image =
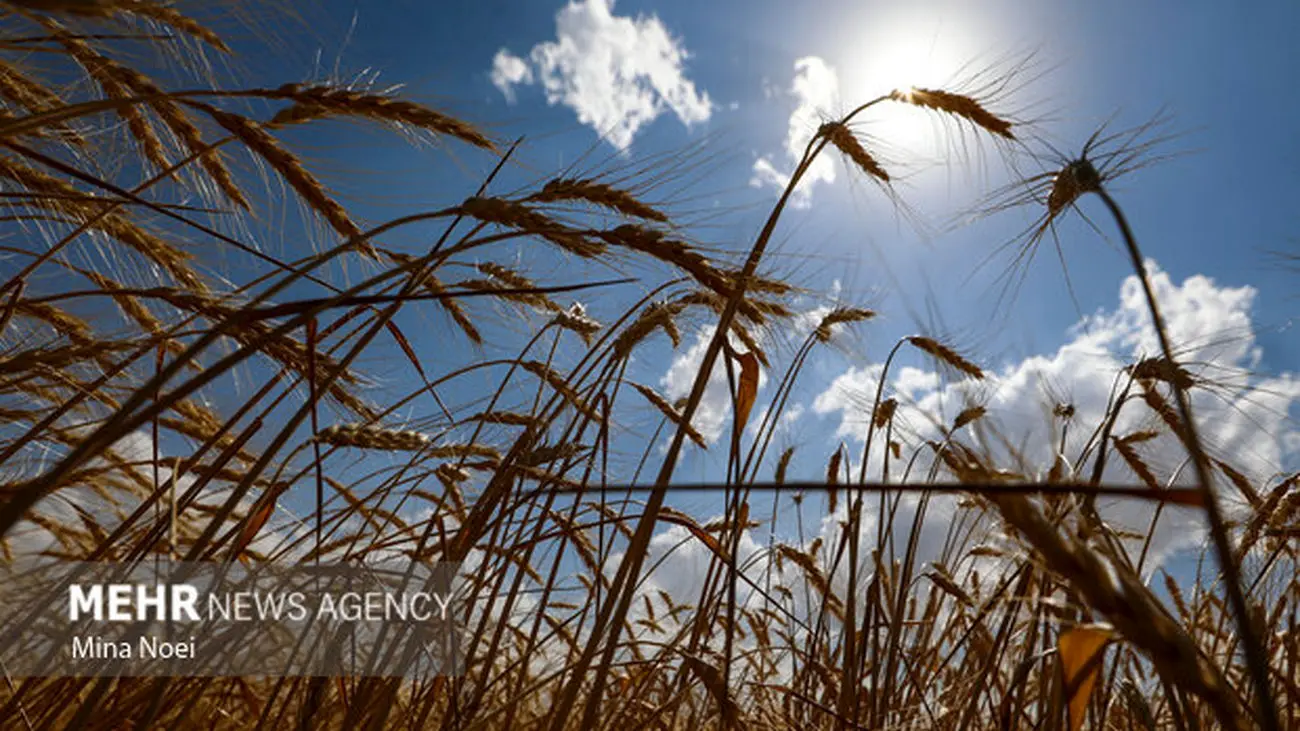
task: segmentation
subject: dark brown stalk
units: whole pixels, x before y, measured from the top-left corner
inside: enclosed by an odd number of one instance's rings
[[[324,479],[319,437],[318,404],[319,394],[317,385],[318,373],[316,360],[317,350],[317,322],[314,316],[307,319],[305,326],[305,342],[307,353],[307,369],[308,395],[310,407],[310,425],[315,469],[316,487],[316,499],[315,532],[317,555],[316,564],[320,564],[320,550],[322,542],[324,507]]]
[[[550,728],[554,731],[561,731],[571,712],[598,645],[597,639],[610,632],[590,693],[591,701],[584,710],[581,726],[591,727],[598,715],[607,672],[617,648],[616,638],[621,631],[634,594],[629,585],[639,573],[673,473],[686,437],[685,430],[679,427],[675,432],[655,483],[657,487],[650,497],[613,583],[612,592],[619,595],[611,611],[600,613],[592,630],[593,639],[575,665],[569,683],[557,704]],[[702,398],[709,377],[744,296],[746,284],[755,273],[778,221],[796,186],[829,140],[814,137],[808,144],[801,162],[768,218],[735,284],[700,364],[700,374],[695,381],[682,414],[683,424],[691,422]],[[888,98],[881,97],[862,106],[846,117],[845,122],[864,109]]]
[[[1220,569],[1223,573],[1225,588],[1236,623],[1255,693],[1257,720],[1264,731],[1276,731],[1280,728],[1276,706],[1271,690],[1268,661],[1257,629],[1254,625],[1243,590],[1240,568],[1234,558],[1226,523],[1214,492],[1210,465],[1202,447],[1187,393],[1178,381],[1174,379],[1171,383],[1199,488],[1202,493],[1205,510]],[[1168,364],[1176,364],[1166,327],[1150,284],[1140,250],[1126,218],[1118,205],[1105,189],[1097,185],[1094,191],[1103,201],[1121,230],[1136,276],[1141,284],[1164,359]]]

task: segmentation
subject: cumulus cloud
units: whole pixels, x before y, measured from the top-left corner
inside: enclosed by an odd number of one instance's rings
[[[788,92],[797,103],[789,118],[784,153],[777,161],[771,156],[762,156],[754,162],[751,184],[756,187],[770,187],[783,191],[790,181],[791,172],[826,115],[834,109],[839,100],[839,82],[836,70],[819,57],[811,56],[796,60],[794,67],[794,79]],[[804,209],[810,205],[812,188],[817,184],[834,182],[836,173],[832,156],[822,155],[815,160],[800,182],[791,199],[791,205]]]
[[[492,83],[498,88],[509,103],[513,104],[516,100],[514,87],[521,84],[532,84],[534,79],[532,71],[525,60],[514,55],[506,49],[500,49],[494,57],[492,70],[490,75]]]
[[[1159,354],[1138,280],[1130,275],[1122,285],[1117,309],[1093,316],[1070,333],[1070,339],[1054,353],[1032,356],[990,374],[983,383],[945,382],[935,372],[914,367],[895,369],[888,391],[905,403],[895,420],[916,440],[941,438],[939,424],[950,424],[958,411],[973,402],[984,406],[999,436],[985,435],[980,446],[1003,466],[1016,467],[1018,462],[1044,473],[1053,464],[1061,433],[1050,417],[1053,398],[1071,404],[1075,410],[1063,453],[1074,460],[1104,416],[1119,370],[1138,359]],[[1147,266],[1181,360],[1201,385],[1193,391],[1193,409],[1211,454],[1224,459],[1259,483],[1281,470],[1295,467],[1297,432],[1289,413],[1300,401],[1300,381],[1292,374],[1261,376],[1253,373],[1261,357],[1249,316],[1256,292],[1252,287],[1224,287],[1205,276],[1191,276],[1179,285],[1150,261]],[[813,403],[814,413],[840,417],[837,435],[860,442],[880,368],[874,365],[846,370]],[[1113,431],[1119,436],[1147,429],[1162,429],[1163,436],[1141,444],[1141,456],[1163,481],[1177,475],[1182,482],[1190,481],[1190,470],[1181,469],[1186,452],[1141,400],[1133,400],[1122,409]],[[1198,541],[1202,533],[1199,512],[1165,509],[1151,550],[1156,557]],[[1104,519],[1141,533],[1149,527],[1151,505],[1119,500],[1102,511]],[[1133,484],[1137,478],[1120,457],[1115,456],[1107,462],[1106,480]],[[1241,500],[1226,480],[1220,479],[1217,486],[1228,504]]]
[[[608,143],[620,150],[627,149],[641,128],[668,110],[687,127],[710,119],[713,107],[709,96],[686,77],[684,66],[690,55],[680,40],[673,37],[657,16],[615,16],[612,0],[574,0],[556,14],[556,40],[539,43],[532,48],[527,61],[503,49],[496,54],[490,78],[508,100],[513,102],[515,86],[540,82],[549,105],[562,104],[573,110],[580,121],[596,130]]]
[[[723,360],[725,356],[718,357],[703,396],[691,423],[706,441],[713,443],[731,426],[731,398],[728,387],[726,367]],[[709,326],[701,329],[697,334],[694,344],[685,352],[674,357],[669,369],[660,381],[670,401],[687,396],[700,369],[703,358],[715,331],[715,327]],[[759,380],[759,393],[767,383],[766,369],[760,369]],[[761,419],[764,412],[756,408],[749,418],[751,422]],[[745,346],[733,343],[742,352]],[[739,368],[735,367],[734,370],[738,378]]]
[[[1063,452],[1076,457],[1105,413],[1117,372],[1131,362],[1155,353],[1155,342],[1136,277],[1124,280],[1115,309],[1098,313],[1068,333],[1066,343],[1054,352],[1035,355],[988,372],[985,383],[952,382],[924,361],[895,364],[885,391],[902,402],[895,420],[911,439],[941,438],[939,424],[950,424],[957,411],[973,400],[989,409],[983,428],[963,430],[961,438],[1013,469],[1011,448],[1023,457],[1023,469],[1047,471],[1061,439],[1060,421],[1052,422],[1053,402],[1069,402],[1075,409]],[[1257,481],[1276,482],[1275,472],[1295,470],[1300,451],[1300,433],[1290,415],[1300,403],[1300,381],[1292,374],[1262,375],[1255,372],[1262,356],[1251,323],[1254,288],[1222,286],[1206,276],[1192,276],[1179,283],[1148,261],[1148,270],[1183,361],[1199,382],[1193,405],[1211,454],[1225,459]],[[940,564],[975,596],[979,593],[976,571],[987,589],[1009,565],[996,551],[1020,552],[994,522],[961,508],[961,496],[903,494],[891,516],[894,546],[907,546],[915,518],[924,511],[914,555],[919,576]],[[1126,500],[1097,503],[1102,519],[1117,529],[1152,534],[1143,570],[1149,578],[1175,551],[1204,544],[1201,511],[1165,506],[1157,515],[1152,503]],[[662,590],[680,604],[697,600],[710,562],[710,549],[678,525],[661,530],[650,546],[657,570],[645,581],[647,595]],[[860,455],[864,423],[882,369],[878,363],[843,371],[811,404],[811,413],[840,418],[836,435],[846,440],[855,459]],[[829,571],[847,514],[848,495],[841,493],[836,508],[821,510],[816,496],[809,494],[803,507],[812,523],[796,530],[779,518],[774,540],[806,552],[842,596],[847,584],[847,565]],[[821,605],[819,594],[807,592],[798,567],[776,563],[764,549],[769,537],[748,530],[740,540],[743,571],[756,586],[791,587],[782,603],[798,617]],[[1142,456],[1163,479],[1188,480],[1183,447],[1167,434],[1139,445]],[[1163,426],[1146,405],[1137,399],[1123,408],[1113,430],[1117,436]],[[665,382],[676,382],[694,373],[709,333],[704,334]],[[868,545],[874,545],[878,523],[876,499],[865,503],[861,535]],[[1133,484],[1137,478],[1113,450],[1105,480]],[[715,385],[709,408],[719,432],[728,404]],[[767,601],[741,584],[738,600],[741,607]],[[1236,493],[1227,480],[1217,480],[1221,495],[1231,507]],[[1125,540],[1132,557],[1144,551],[1139,541]],[[873,449],[872,465],[880,465],[884,447]],[[860,582],[872,572],[866,562],[859,569]],[[977,545],[987,550],[976,555],[968,552]]]

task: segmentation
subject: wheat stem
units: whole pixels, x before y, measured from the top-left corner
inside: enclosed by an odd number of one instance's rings
[[[1277,731],[1280,727],[1275,702],[1271,692],[1267,659],[1243,592],[1240,568],[1234,558],[1226,524],[1213,490],[1211,471],[1199,437],[1196,423],[1193,418],[1189,399],[1181,383],[1176,378],[1171,383],[1199,488],[1203,496],[1204,507],[1230,606],[1235,617],[1247,665],[1255,691],[1257,720],[1264,731]],[[1131,262],[1144,294],[1164,359],[1170,364],[1176,363],[1165,325],[1149,280],[1140,250],[1129,224],[1120,207],[1103,187],[1097,185],[1093,191],[1101,198],[1120,228]]]

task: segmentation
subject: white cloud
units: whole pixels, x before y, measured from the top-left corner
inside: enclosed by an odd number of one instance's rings
[[[534,80],[532,71],[525,61],[503,48],[494,56],[491,77],[492,83],[498,88],[509,103],[513,104],[515,100],[514,86],[522,84],[531,84]]]
[[[939,386],[940,382],[939,375],[932,371],[926,371],[910,366],[905,366],[899,372],[893,384],[895,390],[910,399],[915,399],[918,393],[933,390]]]
[[[1047,390],[1076,407],[1064,452],[1070,460],[1078,456],[1104,415],[1118,371],[1131,361],[1159,353],[1138,280],[1130,275],[1122,285],[1117,309],[1093,316],[1071,333],[1071,339],[1053,354],[1033,356],[1004,367],[979,384],[968,382],[942,384],[937,373],[906,365],[898,370],[890,391],[910,403],[900,408],[896,420],[913,433],[913,441],[940,436],[934,420],[946,425],[973,398],[988,409],[987,420],[1028,465],[1045,472],[1051,465],[1061,431],[1051,421]],[[1260,357],[1249,315],[1256,291],[1249,287],[1221,287],[1205,276],[1193,276],[1178,285],[1149,261],[1148,268],[1181,363],[1206,384],[1193,390],[1193,410],[1211,455],[1225,459],[1259,483],[1280,470],[1294,469],[1300,435],[1288,413],[1300,403],[1300,381],[1293,375],[1253,376]],[[837,435],[860,442],[879,370],[878,364],[846,371],[813,401],[814,412],[840,416]],[[1155,559],[1198,540],[1202,530],[1199,512],[1165,509],[1151,550]],[[1164,481],[1186,460],[1182,445],[1168,434],[1140,445],[1141,456]],[[1150,504],[1120,500],[1101,511],[1105,520],[1144,533],[1153,512]],[[1163,425],[1139,398],[1126,403],[1113,429],[1116,436]],[[1135,477],[1113,449],[1104,475],[1107,481],[1133,483]],[[992,436],[982,449],[996,456],[999,466],[1016,467],[1009,449]],[[1226,501],[1239,501],[1235,491],[1222,477],[1216,481]],[[871,457],[879,465],[883,444]],[[1181,482],[1191,480],[1190,470],[1182,470]]]
[[[824,119],[839,102],[839,81],[836,71],[821,58],[812,56],[797,60],[794,65],[795,75],[789,91],[797,103],[789,119],[783,161],[776,162],[769,156],[763,156],[754,162],[751,184],[757,187],[769,186],[782,191],[790,183],[791,173],[784,171],[797,165],[807,145]],[[791,205],[803,209],[810,205],[812,187],[818,183],[829,183],[835,181],[835,169],[832,155],[823,155],[816,159],[805,174],[791,199]]]
[[[908,423],[916,439],[938,436],[926,412],[949,422],[971,391],[988,409],[989,434],[993,426],[1033,464],[1046,470],[1061,433],[1051,422],[1052,399],[1068,400],[1076,409],[1064,452],[1074,458],[1101,418],[1117,371],[1155,346],[1136,278],[1124,281],[1115,310],[1090,317],[1057,352],[1033,356],[989,372],[988,381],[972,389],[970,382],[948,383],[924,359],[894,367],[887,392],[905,402],[895,420]],[[1194,374],[1222,385],[1195,389],[1194,408],[1212,452],[1225,458],[1257,480],[1266,480],[1283,466],[1292,471],[1300,451],[1300,432],[1288,415],[1300,402],[1300,380],[1290,374],[1263,376],[1250,373],[1261,358],[1249,316],[1256,290],[1221,286],[1205,276],[1192,276],[1178,284],[1152,264],[1147,264],[1175,340],[1184,346],[1182,357]],[[977,600],[996,584],[1010,563],[994,556],[969,554],[975,546],[1004,550],[1010,556],[1024,551],[1002,533],[1001,523],[964,510],[958,495],[928,496],[914,556],[919,577],[941,564]],[[655,571],[645,581],[647,595],[663,588],[678,604],[697,601],[711,558],[706,546],[677,525],[660,530],[650,545]],[[813,413],[840,415],[839,436],[848,437],[855,459],[861,453],[862,419],[882,370],[878,363],[842,372],[810,406]],[[800,570],[787,562],[779,569],[763,549],[767,536],[746,531],[741,540],[744,574],[758,586],[787,586],[794,591],[778,602],[799,617],[820,609],[820,595],[807,592]],[[850,494],[841,491],[836,510],[822,510],[827,496],[809,492],[803,507],[812,524],[803,541],[792,540],[793,527],[778,525],[776,539],[803,550],[820,543],[814,562],[827,574],[843,530]],[[1143,570],[1148,578],[1174,551],[1204,543],[1201,511],[1166,506],[1160,512]],[[1114,527],[1147,533],[1155,516],[1154,504],[1135,501],[1098,502],[1101,517]],[[1185,459],[1179,443],[1167,436],[1140,445],[1143,456],[1164,479]],[[922,505],[920,495],[902,494],[891,524],[895,546],[905,546]],[[706,331],[664,380],[681,393],[698,368],[698,357],[711,334]],[[1124,408],[1114,430],[1118,436],[1160,424],[1139,399]],[[866,501],[861,531],[869,546],[877,539],[877,501]],[[705,402],[720,426],[728,406],[714,383]],[[1136,481],[1116,454],[1107,467],[1106,481]],[[830,580],[839,596],[846,591],[848,568],[842,561]],[[767,605],[742,582],[738,597],[739,606]],[[980,448],[1007,461],[1006,449],[992,437]],[[868,557],[859,568],[860,583],[873,569]],[[1142,551],[1138,542],[1126,541],[1134,558]],[[1234,490],[1221,478],[1217,485],[1226,496]],[[975,441],[975,430],[967,430],[962,439]],[[883,446],[872,456],[878,466]]]
[[[539,82],[545,91],[548,104],[564,104],[576,113],[579,121],[595,129],[606,141],[620,150],[627,149],[640,129],[668,110],[688,127],[709,120],[713,106],[707,93],[696,89],[695,83],[686,77],[684,65],[690,54],[656,16],[617,16],[612,13],[613,0],[574,0],[556,14],[556,39],[535,45],[528,56],[532,66],[504,49],[494,57],[492,81],[512,101],[515,85]]]
[[[692,424],[708,442],[713,443],[731,426],[731,398],[729,393],[724,355],[720,355],[716,361],[704,394],[692,420]],[[684,353],[675,356],[669,369],[660,381],[670,402],[689,394],[710,341],[715,331],[715,327],[709,326],[698,331],[695,343]],[[759,384],[760,393],[767,381],[766,370],[760,367]],[[751,422],[761,419],[764,412],[755,408],[750,417]],[[739,377],[739,368],[733,365],[733,372]],[[744,345],[738,345],[739,350],[744,351]]]

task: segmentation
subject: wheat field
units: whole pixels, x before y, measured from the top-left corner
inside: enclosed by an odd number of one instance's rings
[[[879,96],[820,126],[758,234],[728,252],[699,245],[652,196],[662,165],[608,174],[553,170],[522,191],[497,183],[528,145],[396,92],[290,78],[261,88],[232,86],[224,30],[258,22],[245,3],[203,9],[202,18],[155,0],[8,0],[0,5],[0,185],[5,215],[0,287],[0,543],[5,560],[278,562],[449,561],[463,566],[464,672],[418,682],[382,677],[12,677],[0,689],[0,728],[850,729],[1283,729],[1300,722],[1300,641],[1294,543],[1300,512],[1297,474],[1260,481],[1204,445],[1191,394],[1211,387],[1180,362],[1123,207],[1108,185],[1148,154],[1146,130],[1098,133],[1057,169],[994,196],[1005,205],[1034,206],[1040,222],[1017,245],[1029,251],[1085,196],[1100,199],[1139,281],[1161,351],[1118,372],[1104,415],[1085,421],[1069,402],[1050,405],[1061,446],[1050,463],[1032,464],[996,444],[991,414],[974,402],[940,425],[941,439],[912,439],[885,377],[861,409],[865,449],[824,449],[824,473],[788,475],[793,453],[772,438],[808,358],[849,331],[872,328],[873,309],[840,304],[810,323],[791,306],[800,289],[774,273],[767,255],[798,182],[821,156],[843,157],[873,195],[890,196],[891,168],[857,132],[862,117],[887,104],[914,107],[1010,155],[1033,134],[1029,124],[1001,114],[996,98],[965,90],[916,89]],[[435,147],[490,171],[454,200],[365,222],[328,185],[318,160],[294,147],[313,125],[341,125],[359,140]],[[1164,510],[1200,510],[1210,537],[1194,581],[1148,567],[1151,536]],[[678,400],[626,375],[637,355],[673,352],[699,326],[712,328],[692,389]],[[897,341],[882,368],[903,352],[975,386],[992,377],[976,353],[921,333]],[[726,464],[725,480],[707,486],[721,517],[712,520],[674,507],[684,453],[707,448]],[[702,434],[696,419],[715,366],[725,372],[733,410],[719,441]],[[673,554],[689,554],[704,579],[690,596],[655,589],[654,572]],[[1149,532],[1121,531],[1101,518],[1096,502],[1120,496],[1152,507]],[[1187,457],[1181,468],[1147,462],[1155,442],[1176,443]],[[777,384],[772,408],[754,410],[760,371]],[[307,241],[291,244],[263,236],[288,219]],[[1215,494],[1229,494],[1249,509],[1227,514]],[[771,348],[774,330],[795,334],[792,348]],[[1066,431],[1089,435],[1081,449],[1067,449]],[[778,515],[798,523],[798,536],[777,529]],[[943,548],[921,556],[923,533]],[[428,327],[445,346],[430,357]],[[1136,412],[1146,427],[1120,433]],[[643,426],[628,453],[628,424]]]

